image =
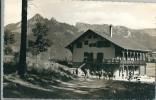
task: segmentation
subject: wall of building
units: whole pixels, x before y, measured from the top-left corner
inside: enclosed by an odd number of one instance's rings
[[[97,41],[103,40],[107,40],[103,38],[102,39],[99,35],[98,37],[94,39],[95,38],[89,39],[88,39],[88,35],[90,34],[87,35],[83,38],[80,40],[78,41],[81,42],[82,42],[82,48],[77,48],[75,43],[75,46],[74,44],[73,53],[73,62],[81,62],[83,61],[85,57],[84,56],[84,52],[92,53],[91,52],[93,53],[93,59],[97,59],[97,53],[99,53],[99,52],[104,54],[104,59],[111,59],[115,57],[115,48],[113,44],[111,42],[111,46],[109,47],[103,47],[99,48],[95,47],[89,47],[90,42],[91,43],[97,43]],[[88,45],[84,45],[84,41],[87,40],[88,40],[88,41]]]
[[[156,58],[156,53],[153,53],[152,56],[155,60]]]

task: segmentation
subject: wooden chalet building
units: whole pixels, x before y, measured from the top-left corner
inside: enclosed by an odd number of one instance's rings
[[[127,38],[120,35],[118,35],[114,33],[112,33],[112,26],[110,26],[109,33],[94,31],[89,29],[81,35],[68,45],[65,47],[68,49],[72,52],[73,66],[73,68],[90,69],[90,71],[98,71],[103,69],[104,71],[108,72],[108,71],[120,77],[122,74],[123,72],[127,77],[130,69],[131,71],[132,69],[134,75],[136,72],[140,74],[140,66],[144,66],[144,74],[146,74],[146,60],[147,54],[150,50],[143,46]]]

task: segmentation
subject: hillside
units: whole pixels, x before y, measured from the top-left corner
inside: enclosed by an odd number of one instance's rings
[[[47,26],[49,26],[51,30],[49,32],[47,36],[47,38],[51,39],[53,43],[51,47],[48,51],[41,54],[41,59],[48,59],[49,57],[49,56],[56,59],[64,59],[66,58],[71,60],[72,59],[72,55],[70,51],[64,48],[67,44],[68,44],[85,31],[89,29],[95,29],[93,30],[103,31],[107,33],[109,33],[109,25],[105,24],[99,25],[101,24],[93,24],[79,23],[81,22],[76,23],[76,26],[70,25],[66,23],[62,23],[57,21],[56,19],[52,17],[50,20],[46,18],[43,18],[40,14],[36,14],[35,16],[30,19],[28,19],[27,23],[28,39],[32,39],[31,40],[35,39],[31,31],[31,28],[35,26],[36,20],[38,20],[42,22],[47,24]],[[154,29],[140,29],[136,30],[127,28],[128,27],[120,26],[114,26],[113,31],[114,34],[118,34],[128,38],[145,46],[152,50],[154,50],[156,47],[154,43],[155,43],[156,39],[156,33]],[[20,22],[17,23],[5,25],[5,29],[10,29],[15,34],[15,38],[17,41],[13,44],[14,48],[18,48],[19,49],[20,42],[20,38],[21,24]]]

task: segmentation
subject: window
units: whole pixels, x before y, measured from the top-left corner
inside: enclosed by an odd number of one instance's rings
[[[93,44],[91,43],[90,42],[89,47],[93,47]]]
[[[84,62],[88,61],[87,60],[87,58],[84,58]]]
[[[97,47],[103,47],[103,41],[97,41]]]
[[[82,48],[82,42],[78,42],[76,46],[78,48]]]
[[[97,47],[110,47],[111,45],[112,44],[108,41],[98,41],[97,43]]]
[[[93,47],[96,47],[96,43],[93,43]]]
[[[84,40],[84,45],[88,45],[88,40],[86,40],[85,42]]]
[[[93,38],[97,38],[97,37],[96,33],[93,37]]]
[[[90,35],[89,34],[88,39],[91,39],[92,37],[92,35]]]
[[[111,45],[112,44],[108,41],[105,41],[104,43],[104,47],[110,47]]]
[[[84,56],[87,57],[88,56],[88,52],[84,52]]]

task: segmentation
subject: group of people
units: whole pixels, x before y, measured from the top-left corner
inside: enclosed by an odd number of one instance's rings
[[[90,73],[89,69],[85,69],[84,72],[84,78],[88,78],[90,75],[93,76],[99,77],[99,79],[103,77],[104,79],[109,78],[109,81],[112,77],[113,78],[115,79],[115,75],[113,73],[109,72],[106,72],[103,70],[93,72],[95,71],[91,71]]]

